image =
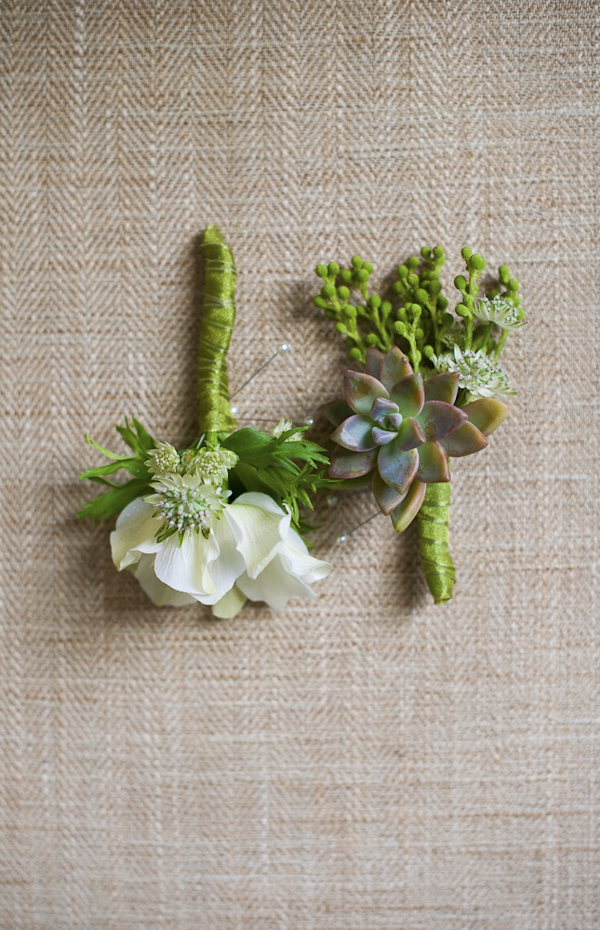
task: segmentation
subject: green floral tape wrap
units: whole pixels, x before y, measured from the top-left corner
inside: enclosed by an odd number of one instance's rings
[[[420,548],[425,577],[430,591],[436,604],[443,603],[451,599],[455,578],[455,570],[448,546],[449,534],[450,481],[428,484],[424,500],[417,517]]]
[[[235,298],[236,269],[232,253],[215,226],[208,226],[204,233],[202,244],[205,256],[205,276],[203,309],[199,343],[198,383],[199,421],[200,433],[215,432],[232,432],[237,424],[232,412],[229,394],[226,357],[230,342],[236,313]]]

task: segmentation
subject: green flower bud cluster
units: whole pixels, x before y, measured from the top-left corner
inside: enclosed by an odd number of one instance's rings
[[[335,329],[344,337],[351,360],[365,362],[368,348],[373,347],[386,354],[394,344],[408,355],[415,371],[433,369],[445,350],[456,347],[465,352],[482,352],[497,359],[506,341],[508,330],[503,324],[504,320],[514,320],[513,329],[523,322],[524,312],[520,307],[518,293],[519,283],[511,276],[507,265],[500,265],[497,279],[482,301],[479,296],[479,280],[486,267],[486,260],[467,246],[460,252],[465,263],[465,273],[455,276],[454,284],[460,296],[453,313],[449,308],[449,300],[442,292],[440,276],[445,260],[444,250],[439,246],[422,248],[419,256],[413,256],[397,268],[397,280],[391,287],[391,300],[369,292],[369,281],[374,267],[359,256],[353,257],[349,268],[342,268],[335,262],[318,265],[315,273],[324,282],[314,302],[334,324]],[[498,301],[490,311],[489,299]],[[359,293],[356,299],[351,296],[354,291]]]
[[[341,269],[337,263],[321,264],[316,267],[316,275],[324,281],[319,294],[314,298],[315,305],[323,310],[325,316],[333,321],[337,332],[345,338],[351,360],[364,361],[369,346],[388,349],[394,344],[394,335],[392,315],[392,303],[381,299],[378,295],[369,293],[369,280],[374,268],[357,255],[352,258],[349,268]],[[352,291],[357,291],[360,296],[351,303]]]

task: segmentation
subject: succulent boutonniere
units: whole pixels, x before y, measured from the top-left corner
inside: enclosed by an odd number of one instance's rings
[[[498,360],[510,332],[526,325],[518,294],[518,284],[504,264],[498,270],[498,282],[485,296],[479,294],[479,279],[487,263],[469,248],[461,250],[467,271],[453,280],[460,296],[452,313],[439,281],[445,253],[440,247],[426,249],[400,266],[390,301],[368,291],[373,267],[356,255],[347,269],[334,262],[316,267],[316,274],[324,282],[314,301],[345,340],[351,361],[363,364],[365,371],[346,370],[342,398],[325,405],[324,411],[335,428],[329,475],[347,488],[369,483],[380,511],[390,517],[395,531],[402,532],[416,518],[425,577],[436,604],[451,599],[456,574],[448,546],[448,534],[451,476],[449,459],[478,453],[488,445],[487,437],[505,420],[509,408],[500,397],[514,393]]]
[[[248,599],[265,601],[275,609],[282,609],[291,596],[313,596],[311,585],[329,573],[331,565],[309,554],[299,507],[312,506],[311,497],[319,488],[328,459],[323,448],[304,437],[305,427],[292,427],[290,421],[281,421],[272,433],[249,428],[238,429],[229,394],[226,357],[235,319],[236,269],[231,252],[215,227],[208,227],[202,240],[206,261],[203,315],[200,336],[198,377],[199,437],[188,447],[179,451],[169,443],[155,440],[136,419],[116,428],[130,452],[117,455],[87,437],[88,444],[108,458],[110,463],[86,470],[80,477],[109,487],[103,493],[86,504],[79,513],[96,521],[118,516],[111,538],[112,557],[118,570],[129,569],[155,604],[177,606],[198,602],[211,606],[216,618],[234,617]],[[116,472],[128,473],[127,481],[117,484],[110,480]]]

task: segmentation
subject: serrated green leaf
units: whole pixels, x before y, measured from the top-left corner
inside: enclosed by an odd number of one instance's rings
[[[95,523],[119,514],[127,505],[137,498],[152,493],[152,489],[146,479],[134,478],[122,485],[112,486],[111,490],[86,503],[77,514],[78,517],[91,517]]]
[[[121,436],[126,444],[138,455],[142,457],[146,456],[152,448],[156,448],[156,442],[137,419],[132,418],[132,425],[125,417],[125,426],[116,426],[116,430]]]
[[[79,476],[79,480],[94,480],[94,478],[100,477],[112,474],[122,469],[126,470],[131,474],[137,477],[144,477],[149,474],[148,470],[144,462],[138,457],[126,457],[102,466],[88,469]]]

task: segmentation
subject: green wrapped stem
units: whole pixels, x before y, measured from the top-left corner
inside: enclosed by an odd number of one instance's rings
[[[455,578],[455,568],[449,549],[449,528],[450,482],[428,484],[423,503],[418,513],[417,520],[420,549],[426,581],[436,604],[443,603],[451,599]]]
[[[232,253],[215,226],[208,226],[204,233],[202,243],[205,256],[205,274],[203,308],[199,342],[198,373],[198,394],[200,433],[217,432],[232,432],[237,424],[231,409],[228,382],[226,357],[236,316],[235,297],[236,269]]]

